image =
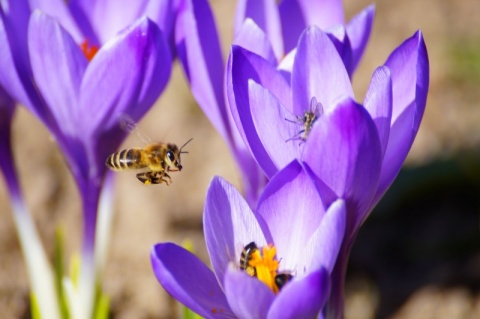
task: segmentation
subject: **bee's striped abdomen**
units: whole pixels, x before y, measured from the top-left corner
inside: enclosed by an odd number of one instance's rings
[[[243,248],[240,258],[240,269],[244,271],[249,275],[253,277],[257,276],[256,275],[256,269],[250,265],[250,260],[252,259],[252,255],[257,251],[258,251],[258,248],[255,242],[251,242]]]
[[[126,149],[121,151],[114,153],[109,156],[106,161],[106,165],[110,168],[114,170],[121,170],[142,168],[146,166],[141,161],[142,154],[140,149]]]

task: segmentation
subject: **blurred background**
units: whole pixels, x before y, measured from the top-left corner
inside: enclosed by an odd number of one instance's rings
[[[372,36],[361,64],[353,79],[357,100],[361,102],[374,69],[384,63],[390,52],[418,29],[423,31],[430,58],[430,88],[425,115],[416,140],[403,169],[396,181],[362,228],[352,253],[347,282],[346,319],[386,318],[480,318],[480,106],[480,0],[406,0],[400,1],[376,0],[376,14]],[[150,266],[149,251],[154,243],[170,241],[180,244],[188,239],[194,243],[194,251],[208,263],[202,232],[202,213],[205,194],[210,181],[214,175],[222,176],[240,189],[240,176],[226,146],[194,102],[180,68],[176,62],[168,89],[138,126],[153,139],[181,144],[193,136],[193,142],[188,145],[189,154],[182,157],[183,171],[174,175],[174,183],[168,187],[164,185],[146,187],[137,181],[133,172],[117,173],[115,195],[115,212],[103,286],[111,298],[112,318],[178,318],[178,307],[156,281]],[[56,227],[61,226],[66,234],[66,247],[68,254],[79,250],[81,227],[81,206],[76,188],[61,154],[45,128],[21,107],[16,114],[13,127],[14,153],[27,204],[33,214],[45,247],[51,257]],[[0,318],[30,318],[28,281],[12,218],[10,205],[4,183],[0,181]],[[211,0],[226,57],[231,39],[235,1]],[[362,0],[344,0],[347,20],[372,2]],[[132,135],[124,142],[125,147],[143,146],[142,141]]]

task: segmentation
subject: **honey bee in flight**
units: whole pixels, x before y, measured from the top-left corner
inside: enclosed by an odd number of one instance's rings
[[[168,185],[172,182],[169,172],[176,172],[182,170],[181,159],[181,154],[189,153],[182,150],[193,138],[184,143],[179,149],[176,144],[168,143],[153,143],[143,148],[137,148],[125,149],[114,153],[109,156],[106,161],[106,166],[115,171],[135,169],[146,169],[146,171],[140,172],[136,176],[139,181],[146,185],[164,183]],[[129,131],[133,131],[145,141],[149,140],[139,132],[137,127],[131,119],[125,117],[121,119],[123,128]]]

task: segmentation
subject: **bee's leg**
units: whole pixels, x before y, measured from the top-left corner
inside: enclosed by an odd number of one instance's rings
[[[153,172],[149,171],[146,172],[138,173],[136,176],[139,181],[146,185],[150,185],[150,184],[154,183],[154,179]]]
[[[172,183],[171,177],[166,173],[165,172],[163,173],[156,173],[154,177],[152,179],[152,183],[154,184],[158,184],[165,183],[167,186]],[[168,180],[166,179],[167,177],[168,179]]]
[[[168,185],[172,183],[172,180],[170,176],[165,172],[163,175],[164,179],[163,177],[164,180],[167,184]],[[168,183],[165,179],[165,177],[168,178]]]

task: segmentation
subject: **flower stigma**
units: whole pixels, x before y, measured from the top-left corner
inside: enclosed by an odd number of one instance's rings
[[[99,49],[99,47],[95,45],[90,45],[88,40],[84,40],[80,45],[80,47],[81,49],[88,61],[91,61],[98,51]]]

